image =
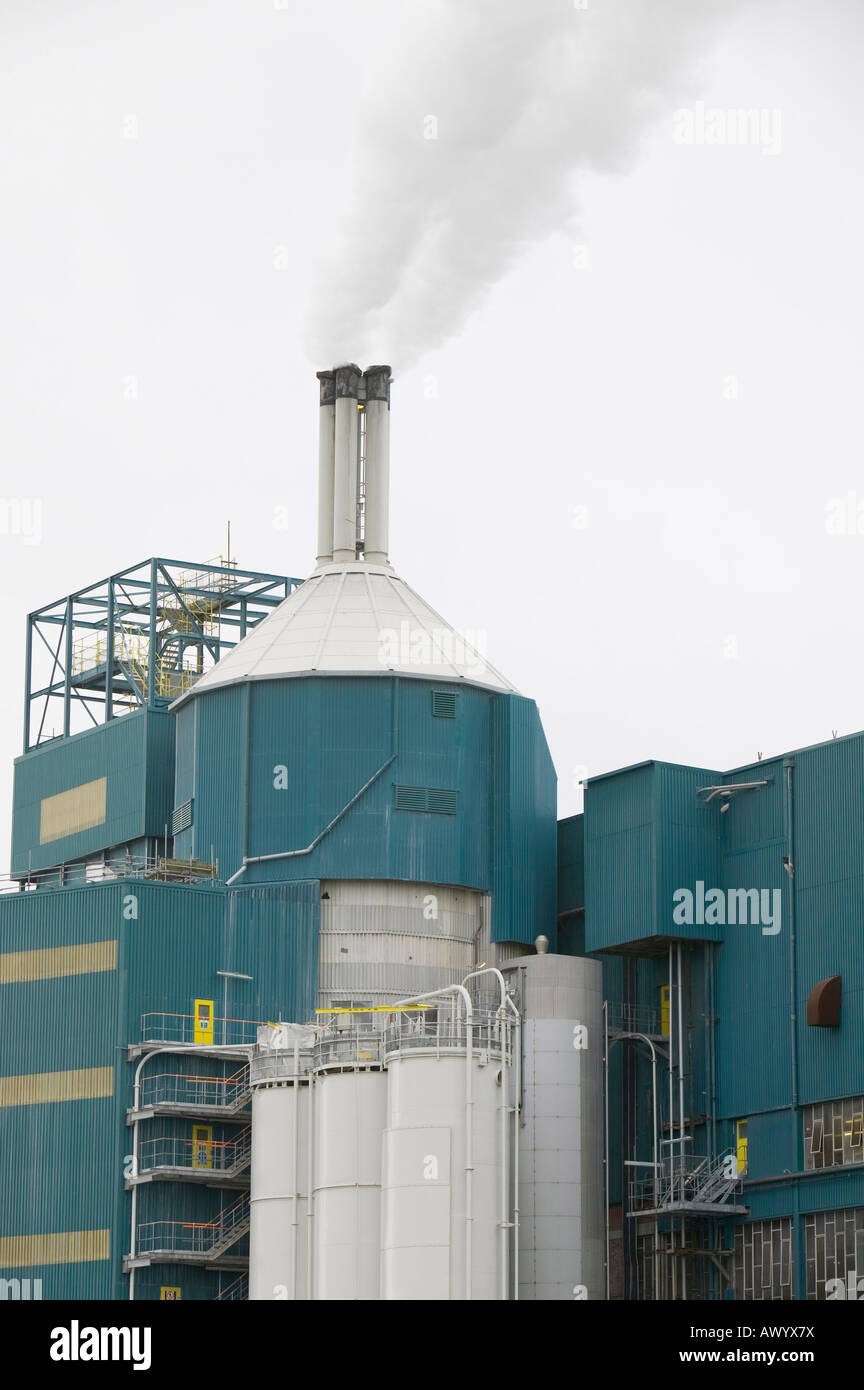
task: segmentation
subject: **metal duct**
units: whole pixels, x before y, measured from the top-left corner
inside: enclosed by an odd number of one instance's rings
[[[316,565],[331,564],[333,557],[334,476],[335,460],[335,374],[331,370],[316,373],[320,384],[319,446],[318,535]]]
[[[366,405],[365,502],[365,532],[364,559],[370,563],[388,564],[389,500],[389,425],[391,368],[385,365],[369,367],[364,373]]]
[[[362,375],[359,367],[353,363],[335,368],[335,417],[333,535],[332,556],[334,563],[344,563],[357,559],[357,528],[359,473],[359,442],[360,436],[358,403],[362,394]]]

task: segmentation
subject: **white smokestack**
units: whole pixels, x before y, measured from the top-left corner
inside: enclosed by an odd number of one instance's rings
[[[315,563],[319,566],[333,561],[334,478],[335,462],[335,377],[333,371],[323,371],[317,374],[320,384],[318,525],[318,552]]]
[[[357,534],[360,455],[359,451],[360,431],[358,404],[361,394],[362,378],[360,368],[353,363],[335,369],[335,417],[333,539],[332,554],[334,563],[343,563],[357,559]]]
[[[365,518],[364,559],[370,563],[388,564],[389,506],[389,425],[391,368],[387,366],[369,367],[364,374],[366,400],[365,497]]]

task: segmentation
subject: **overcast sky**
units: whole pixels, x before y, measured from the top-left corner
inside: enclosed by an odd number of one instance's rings
[[[862,465],[862,7],[853,0],[738,4],[720,24],[693,25],[701,0],[689,0],[686,42],[676,51],[673,3],[542,3],[549,23],[596,26],[560,39],[538,65],[521,72],[523,109],[568,118],[535,128],[515,175],[505,137],[513,53],[493,61],[497,31],[483,0],[458,43],[451,32],[429,80],[415,82],[413,64],[449,5],[391,0],[209,0],[205,3],[6,0],[0,12],[2,167],[0,370],[1,500],[30,504],[27,534],[0,509],[0,868],[7,869],[13,757],[21,750],[25,613],[152,554],[197,562],[222,553],[227,519],[240,566],[304,577],[315,564],[317,441],[316,342],[350,358],[378,348],[393,365],[391,557],[399,573],[539,705],[558,773],[561,815],[581,809],[579,778],[651,757],[723,769],[864,726],[864,469]],[[407,246],[408,204],[421,234],[429,154],[437,237]],[[363,320],[386,277],[391,257],[399,311]],[[467,114],[487,113],[491,127],[466,163]],[[733,140],[739,108],[762,113],[747,141]],[[662,14],[653,39],[641,13]]]

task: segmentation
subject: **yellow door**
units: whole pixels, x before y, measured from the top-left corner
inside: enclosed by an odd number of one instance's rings
[[[212,1168],[212,1126],[196,1125],[193,1128],[193,1147],[192,1166],[200,1168]]]
[[[211,1044],[213,1040],[213,1024],[214,1002],[209,1000],[196,1000],[194,1018],[194,1043],[199,1044]]]
[[[661,987],[661,1034],[665,1037],[669,1036],[670,989],[668,984]]]
[[[747,1170],[748,1154],[747,1123],[747,1119],[737,1121],[736,1128],[736,1148],[739,1176],[745,1175]]]

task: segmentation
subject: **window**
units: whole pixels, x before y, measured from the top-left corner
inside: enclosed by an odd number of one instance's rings
[[[864,1096],[819,1103],[803,1108],[804,1141],[804,1167],[808,1170],[819,1170],[856,1163],[864,1163]]]
[[[831,1280],[839,1281],[845,1297],[849,1297],[850,1275],[854,1274],[856,1285],[864,1267],[864,1207],[822,1211],[804,1216],[805,1264],[806,1288],[804,1297],[809,1300],[823,1300],[828,1297],[837,1298],[838,1294],[836,1284],[833,1289],[826,1287]],[[856,1292],[859,1300],[862,1292]]]
[[[788,1300],[793,1297],[792,1274],[792,1225],[790,1217],[758,1222],[746,1222],[736,1227],[734,1241],[733,1281],[736,1299],[775,1301]]]

